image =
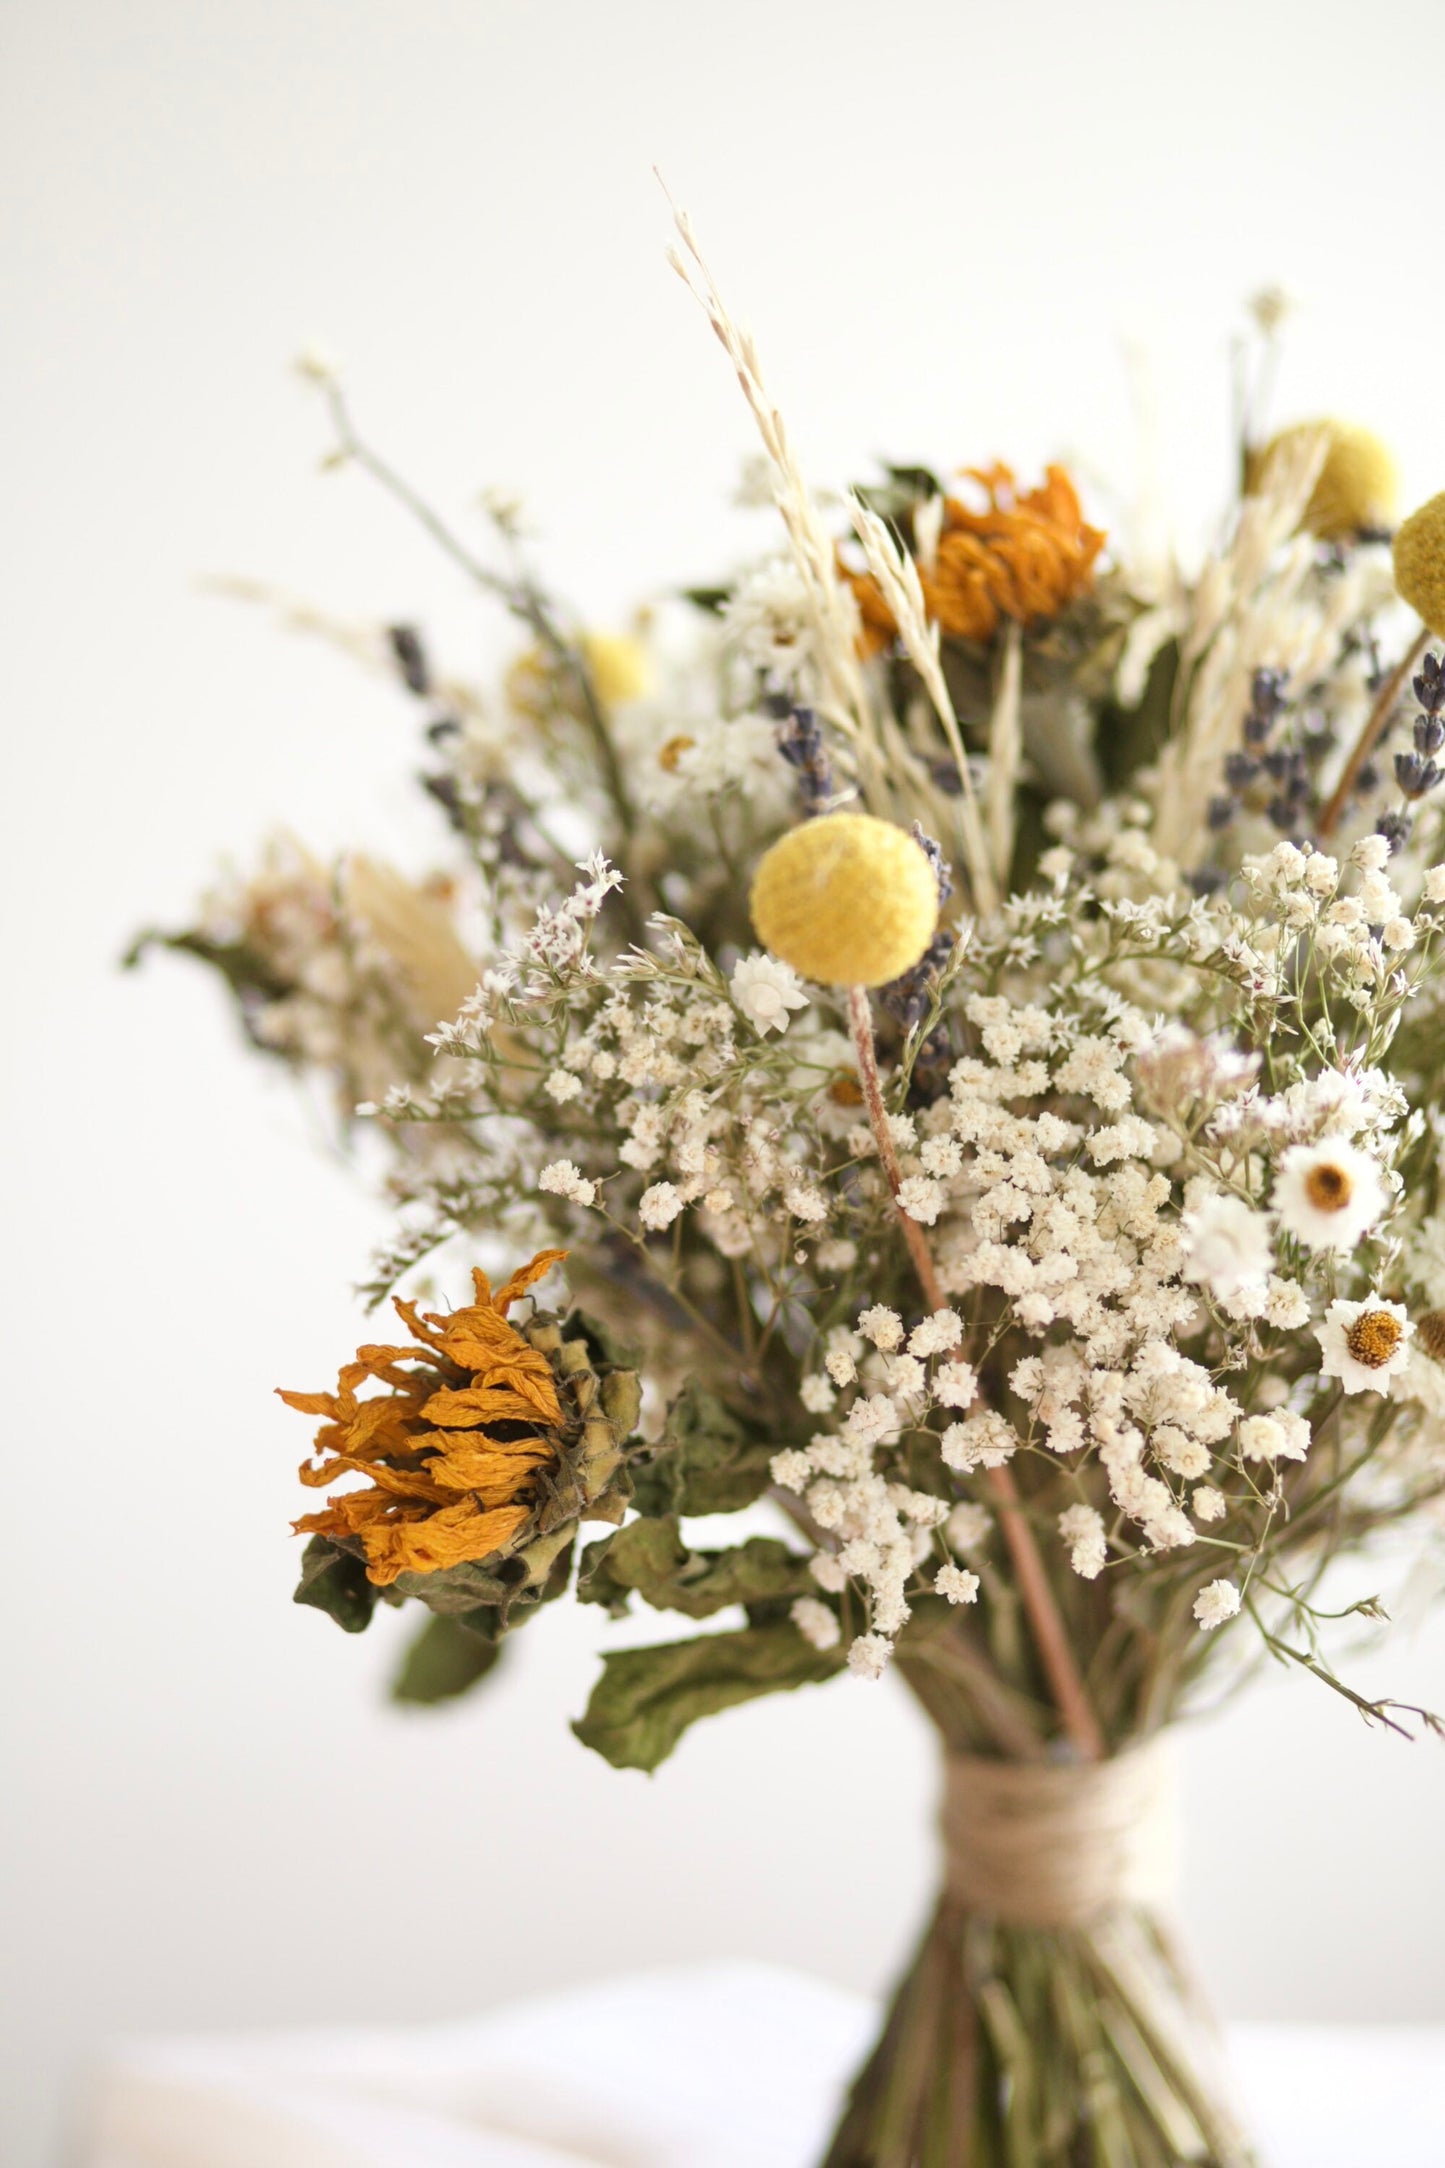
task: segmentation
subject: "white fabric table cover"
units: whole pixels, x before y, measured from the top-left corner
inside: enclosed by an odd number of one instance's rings
[[[150,2039],[116,2045],[99,2069],[81,2168],[815,2168],[842,2084],[869,2043],[878,2013],[870,2002],[804,1977],[762,1966],[726,1964],[625,1977],[517,2005],[468,2022],[401,2029],[360,2028]],[[1237,2026],[1229,2034],[1238,2087],[1269,2168],[1445,2168],[1445,2027]]]

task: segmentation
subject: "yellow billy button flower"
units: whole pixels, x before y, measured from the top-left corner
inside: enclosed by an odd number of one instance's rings
[[[1288,453],[1306,437],[1323,430],[1326,435],[1325,459],[1300,523],[1308,531],[1327,540],[1392,526],[1398,507],[1398,472],[1391,450],[1370,430],[1344,421],[1330,419],[1291,425],[1248,458],[1247,488],[1253,493],[1277,453]]]
[[[893,981],[920,961],[936,931],[939,904],[936,876],[923,850],[905,830],[871,815],[839,813],[811,820],[780,838],[760,861],[750,896],[751,922],[763,947],[806,977],[825,984],[876,986]]]
[[[1402,524],[1394,540],[1393,561],[1396,589],[1435,635],[1445,637],[1445,491],[1431,498]]]

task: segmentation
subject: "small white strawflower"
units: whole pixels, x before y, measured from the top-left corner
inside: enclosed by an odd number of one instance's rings
[[[805,1639],[818,1651],[827,1651],[837,1646],[841,1638],[841,1627],[833,1610],[818,1599],[805,1596],[796,1599],[792,1604],[790,1614],[793,1622]]]
[[[965,1604],[976,1602],[981,1584],[978,1575],[952,1564],[947,1564],[939,1568],[935,1578],[935,1590],[953,1604]]]
[[[1197,1284],[1205,1284],[1216,1297],[1227,1300],[1251,1284],[1264,1285],[1272,1265],[1268,1220],[1239,1197],[1216,1193],[1183,1214],[1182,1225],[1187,1277]]]
[[[835,1404],[836,1396],[834,1389],[826,1377],[813,1374],[802,1382],[799,1394],[802,1405],[809,1413],[825,1414]]]
[[[1284,1228],[1312,1250],[1352,1250],[1383,1212],[1389,1200],[1377,1163],[1343,1136],[1329,1136],[1311,1144],[1294,1145],[1282,1155],[1271,1200]]]
[[[543,1192],[561,1196],[583,1207],[593,1205],[598,1188],[595,1182],[583,1176],[573,1161],[564,1158],[553,1162],[541,1169],[538,1178],[538,1187]]]
[[[847,1658],[848,1670],[858,1677],[873,1680],[880,1678],[892,1654],[893,1644],[881,1634],[867,1633],[856,1637],[850,1645]]]
[[[771,1030],[786,1031],[790,1018],[789,1012],[808,1007],[808,996],[802,991],[797,975],[790,965],[760,951],[755,951],[752,955],[739,959],[731,975],[730,989],[734,1003],[761,1037]]]
[[[1388,1391],[1388,1381],[1405,1367],[1409,1356],[1409,1342],[1415,1331],[1403,1306],[1373,1294],[1360,1303],[1337,1299],[1330,1304],[1323,1322],[1314,1329],[1322,1347],[1321,1375],[1339,1378],[1345,1392]]]
[[[1196,1519],[1203,1523],[1212,1523],[1227,1516],[1228,1509],[1227,1500],[1217,1488],[1209,1485],[1199,1485],[1193,1490],[1190,1503]]]
[[[1059,1535],[1071,1546],[1070,1561],[1073,1570],[1083,1578],[1093,1580],[1102,1571],[1107,1559],[1107,1546],[1105,1526],[1101,1514],[1084,1504],[1076,1504],[1062,1511],[1058,1520]]]
[[[1197,1596],[1193,1608],[1193,1616],[1202,1630],[1213,1630],[1238,1614],[1241,1606],[1240,1593],[1233,1583],[1223,1579],[1216,1579],[1203,1587]]]

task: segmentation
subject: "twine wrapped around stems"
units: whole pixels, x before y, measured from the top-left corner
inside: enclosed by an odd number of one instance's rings
[[[1172,1894],[1176,1856],[1172,1741],[1160,1737],[1104,1761],[1024,1763],[951,1755],[946,1758],[942,1824],[947,1895],[970,1910],[1013,1925],[1053,1928],[1082,1926],[1122,1906],[1159,1904]]]

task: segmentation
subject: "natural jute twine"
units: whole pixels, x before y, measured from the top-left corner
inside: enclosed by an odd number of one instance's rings
[[[942,1818],[947,1893],[957,1902],[1000,1921],[1049,1928],[1083,1925],[1123,1905],[1158,1903],[1168,1898],[1174,1881],[1174,1827],[1171,1741],[1160,1738],[1098,1763],[1012,1763],[952,1755],[947,1760]]]

